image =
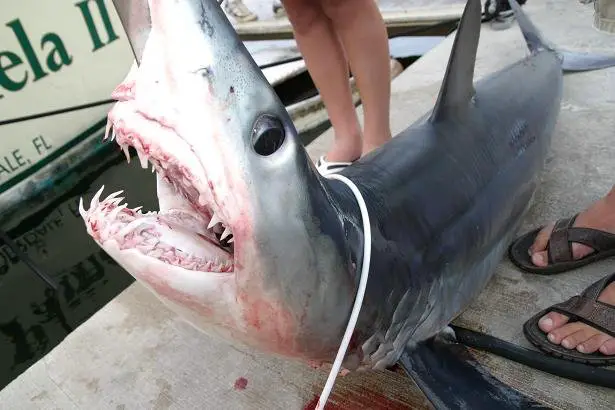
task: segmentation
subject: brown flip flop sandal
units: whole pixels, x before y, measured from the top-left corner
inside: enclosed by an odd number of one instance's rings
[[[609,335],[615,337],[615,306],[597,301],[600,294],[611,282],[615,281],[615,272],[589,286],[581,295],[574,296],[562,303],[556,304],[540,312],[527,321],[523,328],[526,338],[535,346],[546,353],[567,360],[597,366],[615,365],[615,355],[607,356],[599,352],[590,353],[581,353],[574,349],[567,349],[559,345],[551,343],[544,332],[538,326],[539,319],[549,312],[554,311],[564,314],[570,318],[569,322],[580,321]]]
[[[608,232],[590,228],[572,227],[578,214],[568,218],[560,219],[556,223],[547,245],[548,257],[548,265],[540,268],[532,263],[529,250],[539,232],[543,227],[538,228],[519,237],[509,246],[509,259],[519,268],[527,272],[546,275],[560,273],[575,269],[610,257],[615,256],[615,235]],[[594,249],[592,253],[580,259],[573,259],[572,246],[573,242],[586,245]]]

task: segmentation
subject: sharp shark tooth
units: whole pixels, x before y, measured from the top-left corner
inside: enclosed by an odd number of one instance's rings
[[[124,205],[119,206],[114,209],[108,214],[107,219],[113,220],[116,219],[120,212],[127,207],[127,204],[122,204]]]
[[[223,221],[214,213],[207,227],[207,229],[211,229],[218,223]]]
[[[113,200],[119,196],[119,195],[123,193],[123,190],[119,190],[119,191],[114,192],[109,195],[105,198],[104,202],[109,202]]]
[[[116,235],[120,237],[123,237],[140,227],[142,225],[147,224],[147,221],[143,219],[138,219],[136,220],[131,222],[125,226],[119,231],[118,231]]]
[[[118,205],[126,198],[122,197],[118,197],[111,200],[110,203],[111,203],[116,206],[120,206]]]
[[[80,197],[79,206],[79,212],[82,217],[83,218],[85,219],[87,215],[87,213],[84,208],[83,203],[83,197]]]
[[[221,236],[220,240],[222,241],[223,240],[227,237],[232,234],[230,228],[226,227],[224,231]]]
[[[90,209],[94,209],[98,206],[100,198],[104,189],[104,184],[96,193],[92,198],[90,204]]]
[[[234,243],[234,237],[230,238],[227,242],[228,243]]]
[[[122,145],[121,147],[126,157],[128,163],[130,163],[130,157],[129,150],[127,145]]]
[[[110,132],[112,132],[111,129],[112,125],[110,121],[107,121],[106,127],[103,139],[103,141],[107,140],[109,137]]]
[[[140,162],[140,164],[143,169],[147,169],[148,165],[148,155],[143,152],[139,150],[137,150],[137,152]]]

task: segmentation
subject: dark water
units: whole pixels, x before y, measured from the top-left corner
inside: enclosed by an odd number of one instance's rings
[[[107,194],[123,188],[129,193],[129,204],[143,204],[145,209],[157,209],[154,174],[140,168],[137,160],[127,164],[124,157],[113,144],[104,146],[88,163],[56,181],[53,187],[44,191],[9,215],[5,212],[0,218],[0,226],[34,264],[47,274],[58,287],[57,293],[35,274],[31,268],[4,242],[0,248],[0,386],[2,388],[57,345],[72,331],[132,283],[133,279],[98,247],[86,232],[83,221],[78,212],[78,202],[82,195],[87,202],[104,183]],[[37,209],[34,213],[27,211]]]

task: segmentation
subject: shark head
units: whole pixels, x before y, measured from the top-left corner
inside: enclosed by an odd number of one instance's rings
[[[237,36],[215,0],[154,0],[137,2],[115,1],[137,60],[123,82],[112,92],[117,102],[109,113],[108,135],[125,150],[135,149],[142,166],[156,171],[159,212],[146,212],[125,205],[119,191],[107,196],[98,191],[87,210],[82,203],[80,210],[90,236],[122,267],[192,325],[209,334],[283,356],[313,361],[330,361],[334,357],[350,313],[357,283],[351,252],[345,238],[344,223],[324,181],[313,166],[283,105]]]

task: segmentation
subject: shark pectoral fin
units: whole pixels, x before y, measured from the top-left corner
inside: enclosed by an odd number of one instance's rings
[[[451,341],[452,337],[448,334],[440,335],[416,345],[407,347],[399,359],[399,364],[417,385],[436,409],[453,409],[466,408],[474,410],[509,409],[546,409],[550,408],[535,401],[506,385],[494,377],[476,361],[465,346]]]
[[[607,55],[592,53],[588,53],[564,51],[557,50],[562,59],[562,67],[565,72],[586,71],[596,70],[615,66],[615,55]]]

